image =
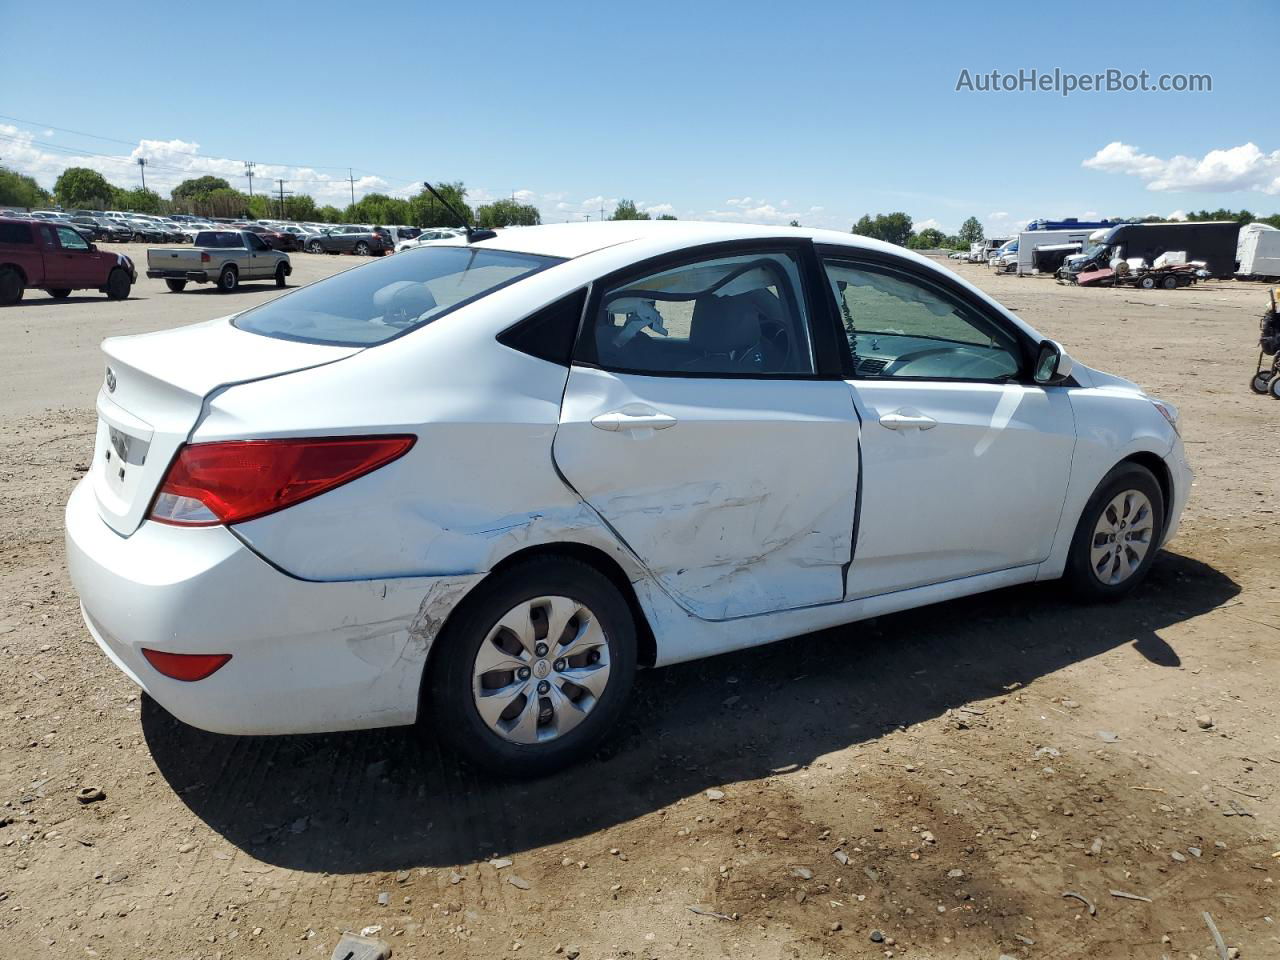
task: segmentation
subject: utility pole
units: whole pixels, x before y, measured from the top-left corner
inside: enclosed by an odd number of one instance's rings
[[[140,169],[142,180],[142,189],[146,191],[145,176],[145,168],[147,161],[144,157],[137,158],[137,163]]]
[[[249,184],[249,194],[252,199],[253,196],[253,186],[252,186],[254,174],[255,162],[251,161],[245,161],[245,175],[247,176]]]
[[[279,194],[279,213],[280,219],[285,219],[285,202],[286,192],[284,188],[285,180],[281,179],[277,179]],[[288,191],[288,195],[292,195],[292,191]]]
[[[600,209],[600,221],[604,221],[605,217],[604,216],[604,206],[602,202]]]
[[[353,207],[355,205],[354,190],[354,180],[353,173],[351,168],[349,168],[349,180],[351,192],[351,203]]]

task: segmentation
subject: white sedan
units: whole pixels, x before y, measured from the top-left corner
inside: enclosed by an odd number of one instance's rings
[[[230,317],[170,331],[106,340],[95,461],[66,507],[67,553],[89,631],[117,666],[180,720],[211,731],[244,734],[302,733],[418,723],[475,762],[508,775],[544,772],[584,756],[620,716],[636,667],[671,664],[1005,586],[1065,577],[1084,598],[1118,598],[1137,586],[1176,526],[1191,484],[1175,411],[1130,383],[1073,362],[1061,348],[955,274],[901,248],[841,233],[722,224],[625,221],[536,227],[427,246],[356,268]]]

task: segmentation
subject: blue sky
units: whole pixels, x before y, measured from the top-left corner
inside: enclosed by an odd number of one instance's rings
[[[148,184],[165,189],[187,176],[219,172],[244,190],[243,159],[258,162],[257,186],[277,175],[323,202],[348,202],[347,166],[354,168],[358,189],[406,193],[422,178],[466,181],[473,203],[513,193],[540,206],[545,221],[581,218],[623,197],[678,216],[848,227],[861,213],[900,210],[951,231],[973,213],[993,232],[1033,217],[1154,214],[1221,206],[1280,212],[1280,80],[1275,70],[1280,3],[1159,3],[1159,15],[1124,24],[1126,6],[1011,5],[992,18],[976,4],[715,3],[576,4],[283,3],[234,5],[230,33],[214,30],[216,7],[155,3],[112,5],[110,39],[56,40],[60,22],[81,37],[106,9],[102,4],[4,2],[5,52],[0,64],[0,161],[51,185],[62,166],[83,161],[122,185],[137,185],[136,155],[148,157]],[[1043,70],[1210,74],[1211,93],[956,93],[959,74]],[[50,69],[60,48],[78,73]]]

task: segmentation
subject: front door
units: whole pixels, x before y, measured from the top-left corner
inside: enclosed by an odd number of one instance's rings
[[[248,247],[249,261],[249,274],[244,279],[260,279],[274,275],[276,261],[267,244],[260,236],[251,232],[244,233]]]
[[[685,260],[596,284],[568,380],[553,454],[565,479],[604,519],[677,602],[699,618],[720,620],[842,600],[850,553],[858,477],[858,422],[846,383],[818,375],[803,274],[808,253],[796,245]]]
[[[90,245],[79,232],[68,226],[44,227],[51,232],[55,241],[46,258],[51,287],[71,289],[97,288],[105,283],[106,272],[101,261],[103,256],[100,252],[90,249]]]
[[[848,382],[863,423],[863,495],[857,540],[848,578],[848,597],[862,597],[1033,564],[1047,559],[1057,529],[1068,480],[1075,439],[1074,418],[1065,388],[1037,386],[1029,377],[1028,352],[1009,320],[971,296],[929,278],[910,263],[829,259],[824,263],[850,347],[853,377]]]

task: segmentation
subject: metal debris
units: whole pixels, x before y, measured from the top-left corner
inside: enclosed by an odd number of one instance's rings
[[[698,915],[710,917],[731,922],[738,918],[734,915],[730,915],[713,911],[694,905],[687,907],[689,911]]]
[[[1096,916],[1097,909],[1093,902],[1080,893],[1073,891],[1065,891],[1061,894],[1063,898],[1074,898],[1085,904],[1091,916]]]
[[[1202,915],[1205,922],[1213,938],[1215,946],[1221,960],[1228,960],[1229,955],[1227,946],[1210,913],[1206,910]]]
[[[1113,889],[1109,891],[1111,896],[1119,898],[1149,903],[1153,902],[1151,898],[1123,891]]]

